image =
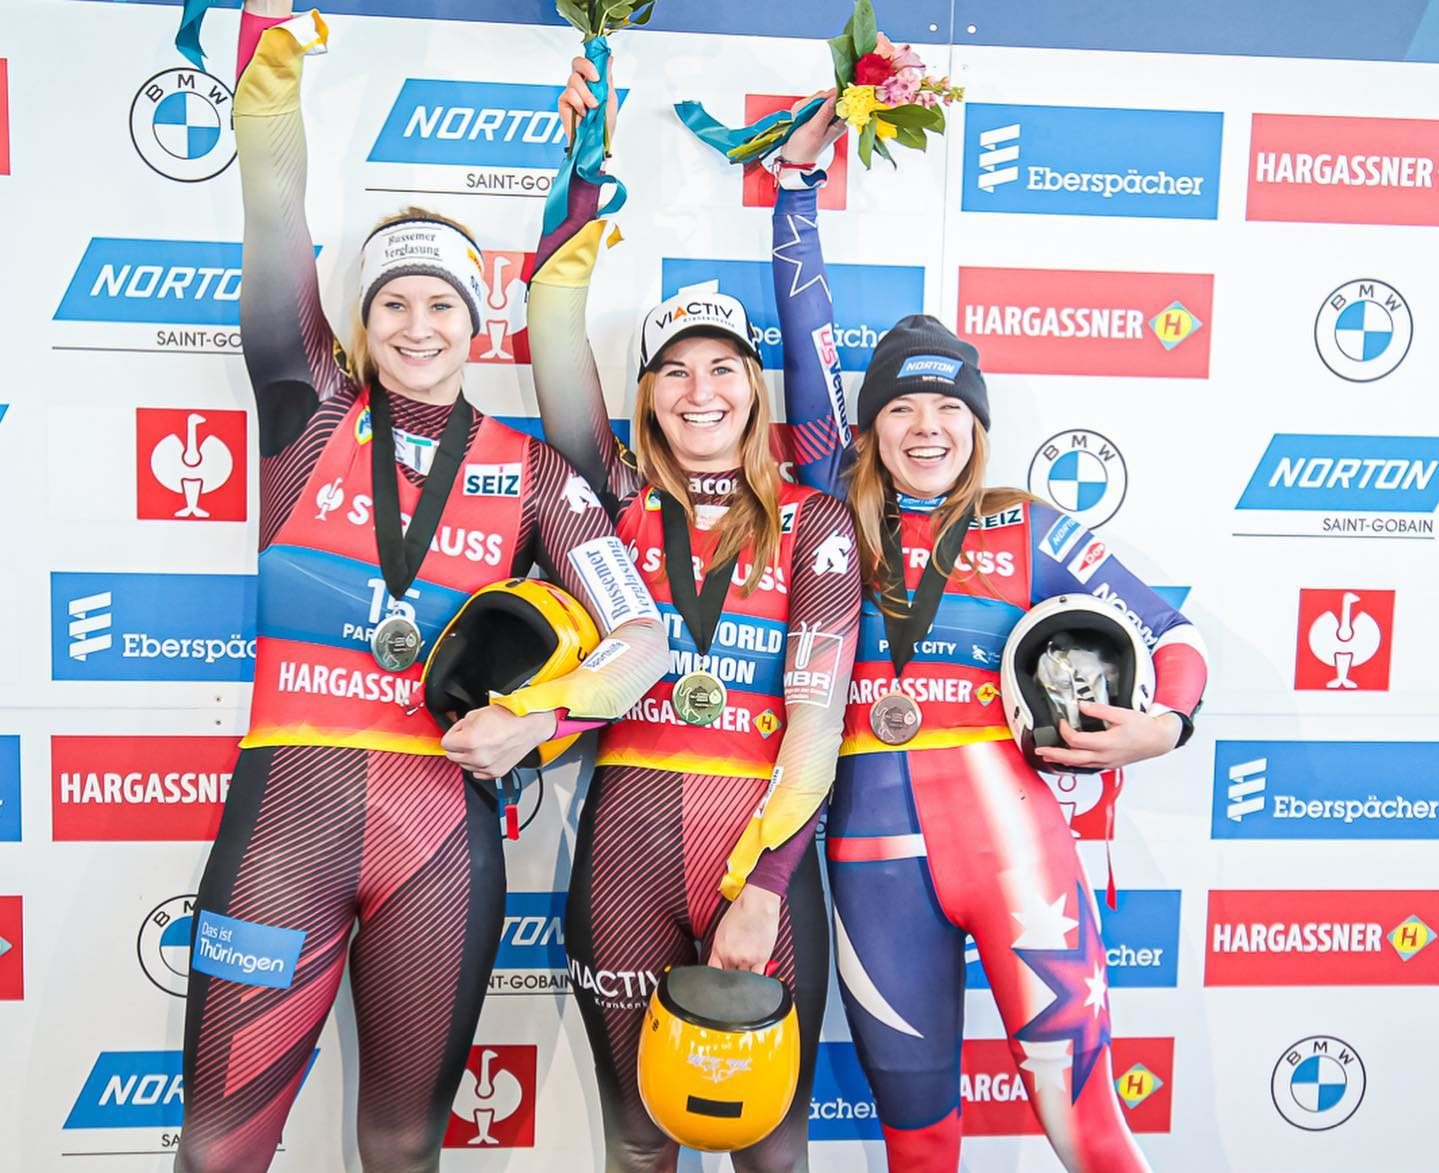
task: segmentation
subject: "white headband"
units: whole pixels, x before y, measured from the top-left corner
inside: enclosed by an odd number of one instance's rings
[[[483,264],[478,247],[461,231],[441,221],[422,219],[410,219],[383,226],[370,235],[362,248],[360,267],[361,320],[367,320],[370,306],[379,289],[390,280],[407,275],[433,276],[450,283],[465,302],[471,316],[473,336],[480,332],[480,306],[487,292],[482,280]]]

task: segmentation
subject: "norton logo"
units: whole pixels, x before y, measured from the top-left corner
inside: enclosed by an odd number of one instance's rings
[[[1271,1079],[1271,1094],[1276,1108],[1286,1121],[1298,1128],[1310,1131],[1324,1131],[1342,1125],[1355,1113],[1363,1099],[1366,1086],[1365,1067],[1358,1053],[1341,1039],[1321,1035],[1303,1039],[1286,1049],[1274,1067]]]
[[[203,413],[183,410],[138,408],[137,413],[137,517],[143,520],[184,520],[245,521],[247,508],[245,444],[247,420],[245,411],[210,411]]]
[[[222,82],[207,73],[190,68],[174,68],[155,75],[143,84],[133,100],[130,115],[130,133],[136,150],[148,166],[165,177],[182,182],[198,182],[212,178],[226,169],[237,155],[232,120],[232,93]]]
[[[189,894],[168,899],[150,911],[142,922],[137,941],[137,951],[141,967],[151,982],[161,990],[176,997],[186,997],[190,968],[190,945],[196,896]]]
[[[499,946],[489,985],[489,994],[561,994],[570,991],[563,926],[566,893],[553,891],[533,892],[507,892]]]
[[[1127,492],[1127,469],[1122,454],[1105,436],[1093,431],[1077,429],[1055,434],[1043,443],[1033,457],[1028,474],[1029,491],[1050,501],[1088,528],[1095,529],[1111,519],[1120,508]]]
[[[1413,321],[1407,302],[1393,287],[1375,279],[1358,279],[1340,286],[1325,299],[1316,318],[1314,336],[1319,355],[1331,372],[1350,382],[1371,382],[1389,375],[1406,357],[1413,338]]]
[[[564,161],[566,138],[556,106],[561,87],[539,85],[410,78],[404,82],[366,160],[385,169],[369,190],[401,189],[410,191],[483,192],[542,198],[548,193],[554,173]],[[622,105],[628,91],[617,90]]]
[[[537,1047],[523,1045],[473,1046],[451,1106],[451,1112],[443,1140],[443,1148],[491,1147],[498,1148],[529,1148],[534,1146],[537,1060]]]

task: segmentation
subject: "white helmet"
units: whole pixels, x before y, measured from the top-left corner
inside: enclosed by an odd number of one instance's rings
[[[1016,742],[1029,764],[1037,770],[1053,772],[1056,767],[1035,755],[1035,747],[1064,747],[1058,728],[1061,714],[1078,731],[1096,731],[1106,727],[1102,721],[1078,715],[1077,702],[1087,700],[1148,712],[1154,701],[1155,677],[1152,657],[1137,628],[1104,602],[1084,593],[1052,597],[1031,608],[1011,631],[1002,654],[1000,676],[1006,719]],[[1063,767],[1065,773],[1093,773],[1098,767]]]

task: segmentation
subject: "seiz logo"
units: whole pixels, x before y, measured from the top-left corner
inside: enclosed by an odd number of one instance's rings
[[[215,835],[237,756],[237,739],[231,736],[55,736],[51,738],[52,833],[55,841],[211,841]]]
[[[1247,220],[1439,226],[1439,204],[1435,190],[1435,163],[1439,156],[1439,120],[1255,114],[1252,121],[1246,216]]]
[[[0,895],[0,1001],[10,1000],[14,1001],[23,1000],[24,992],[23,898],[18,895]]]
[[[959,269],[958,332],[981,348],[986,372],[999,373],[1208,378],[1213,275],[1203,274],[981,268],[966,266]]]
[[[1023,1074],[1017,1067],[1006,1039],[965,1039],[959,1088],[966,1136],[1042,1136],[1043,1129],[1031,1104],[1036,1079],[1067,1086],[1069,1056],[1055,1059],[1037,1054],[1025,1061]],[[820,1042],[810,1106],[809,1137],[811,1141],[882,1140],[882,1129],[872,1095],[852,1042]],[[1113,1040],[1114,1087],[1126,1104],[1125,1122],[1134,1133],[1168,1133],[1171,1126],[1174,1039],[1170,1038],[1117,1038]]]
[[[136,414],[137,515],[140,520],[182,520],[245,521],[247,514],[247,414],[243,411],[198,411],[138,408]]]
[[[1300,590],[1294,688],[1298,690],[1388,690],[1395,591]]]
[[[874,347],[895,321],[923,309],[924,270],[919,266],[829,264],[825,271],[838,317],[833,328],[833,339],[843,370],[856,371],[867,368]],[[770,262],[693,258],[663,258],[661,275],[663,296],[670,297],[687,287],[717,280],[720,291],[736,298],[746,307],[757,335],[764,368],[782,370],[784,357]],[[820,279],[820,275],[805,268],[802,260],[790,257],[783,245],[775,250],[775,268],[788,276],[791,295],[798,295]]]
[[[92,238],[54,315],[55,320],[238,327],[241,279],[241,244],[228,242],[161,240],[98,237]]]
[[[843,211],[847,205],[848,130],[835,142],[833,159],[826,168],[827,182],[818,190],[817,207],[821,210]],[[742,206],[765,208],[774,207],[776,200],[776,182],[771,173],[761,164],[750,164],[743,168]],[[744,123],[750,124],[773,113],[790,110],[796,101],[803,100],[801,95],[786,96],[763,94],[745,94]]]
[[[1216,742],[1211,836],[1218,839],[1439,839],[1439,742],[1250,741]]]
[[[472,1048],[453,1101],[443,1140],[443,1148],[532,1148],[535,1142],[537,1047],[528,1045],[477,1045]]]
[[[963,211],[1205,219],[1216,219],[1223,115],[1215,112],[993,104],[966,103],[964,157],[967,163],[961,203]]]
[[[526,319],[527,283],[532,273],[535,253],[482,248],[478,294],[480,313],[480,330],[471,343],[468,361],[477,363],[525,364],[531,362]]]
[[[1205,986],[1439,985],[1439,949],[1430,949],[1439,919],[1439,892],[1431,890],[1297,891],[1214,891],[1209,892]]]
[[[470,496],[484,496],[514,498],[520,497],[521,477],[521,464],[517,462],[502,464],[466,464],[463,476],[463,494]]]

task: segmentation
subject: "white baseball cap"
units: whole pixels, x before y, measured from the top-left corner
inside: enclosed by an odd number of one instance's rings
[[[743,352],[759,360],[758,335],[742,302],[712,286],[690,286],[666,299],[649,311],[642,324],[639,357],[641,375],[655,366],[664,350],[680,338],[696,333],[709,333],[733,339]]]

